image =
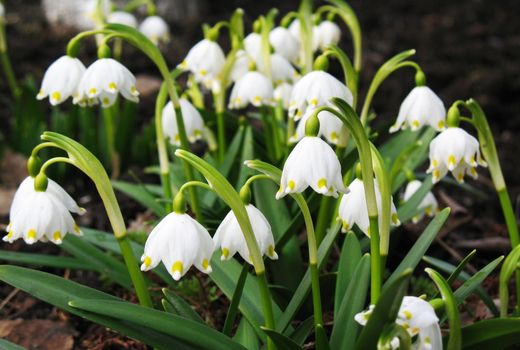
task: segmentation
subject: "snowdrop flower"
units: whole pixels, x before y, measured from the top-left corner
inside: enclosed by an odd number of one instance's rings
[[[261,64],[262,58],[262,54],[261,35],[253,32],[247,35],[244,39],[244,46],[245,50],[252,60],[257,64]]]
[[[425,125],[429,125],[438,131],[444,130],[446,125],[446,109],[441,99],[427,86],[416,86],[407,96],[401,104],[396,122],[389,130],[391,133],[410,127],[413,132]]]
[[[341,146],[347,146],[344,144],[346,140],[343,136],[344,132],[343,127],[343,123],[338,117],[331,113],[327,111],[322,111],[318,114],[318,118],[320,122],[320,128],[317,136],[323,136],[329,143]],[[313,114],[313,110],[308,109],[307,111],[299,122],[294,135],[292,135],[289,139],[290,142],[296,142],[300,140],[304,137],[305,133],[305,124],[309,117]]]
[[[92,104],[99,101],[104,108],[109,107],[113,105],[119,92],[127,99],[134,102],[138,102],[138,98],[139,94],[135,86],[136,80],[133,74],[123,65],[117,61],[111,58],[101,58],[96,61],[87,68],[82,78],[79,86],[80,98],[77,102],[81,105],[87,103]]]
[[[251,65],[252,61],[247,53],[243,50],[239,50],[236,54],[236,58],[230,73],[230,77],[231,81],[236,82],[248,72]]]
[[[343,183],[340,163],[335,153],[329,145],[317,136],[304,136],[296,145],[289,155],[284,165],[281,179],[280,188],[276,195],[276,199],[279,199],[290,193],[302,193],[309,185],[315,191],[324,195],[338,197],[338,191],[344,193],[348,192]]]
[[[300,46],[299,39],[294,37],[289,30],[283,27],[275,27],[269,34],[269,41],[276,53],[282,56],[289,61],[293,63],[296,63],[298,59]]]
[[[221,260],[227,260],[234,256],[236,252],[246,261],[251,264],[251,259],[249,250],[247,246],[245,238],[233,211],[230,211],[219,226],[213,238],[215,245],[215,249],[220,248],[222,253]],[[279,258],[275,251],[274,240],[272,233],[270,224],[260,210],[254,206],[249,204],[245,206],[261,254],[267,256],[274,261]]]
[[[282,56],[278,54],[272,54],[270,57],[271,72],[271,76],[272,80],[275,85],[279,84],[283,82],[291,82],[295,80],[298,76],[298,74],[294,67],[291,65],[289,61]],[[261,69],[262,65],[260,63],[259,68]]]
[[[136,17],[132,14],[128,12],[122,11],[114,11],[108,16],[107,21],[109,23],[113,23],[125,25],[133,28],[137,28],[137,21]]]
[[[204,127],[204,123],[199,111],[187,100],[182,97],[179,101],[186,132],[188,138],[191,143],[193,143],[202,138]],[[180,147],[180,138],[177,127],[176,116],[175,110],[171,101],[165,105],[162,111],[162,125],[165,136],[169,138],[171,143]]]
[[[169,27],[165,20],[158,16],[149,16],[141,23],[139,27],[139,31],[152,41],[156,46],[160,41],[165,43],[169,41]]]
[[[427,172],[432,174],[432,180],[434,184],[439,181],[447,174],[448,170],[451,171],[455,179],[460,183],[464,182],[464,175],[467,174],[476,179],[478,175],[476,169],[477,165],[487,166],[486,162],[481,158],[478,140],[461,128],[455,127],[449,127],[433,139],[430,144],[429,159],[430,157],[430,165]]]
[[[413,345],[413,349],[424,350],[443,350],[442,337],[439,324],[439,320],[432,306],[426,301],[420,298],[412,296],[405,296],[400,307],[396,321],[396,323],[406,329],[411,338],[418,336]],[[374,310],[375,306],[370,304],[369,309],[355,315],[355,320],[360,324],[365,326]],[[392,348],[397,349],[400,345],[397,337],[392,342]]]
[[[290,83],[283,82],[276,87],[273,94],[275,101],[283,103],[282,104],[283,108],[287,110],[289,107],[290,99],[293,87]]]
[[[82,215],[86,210],[79,207],[66,191],[59,185],[50,179],[47,180],[47,187],[44,191],[35,189],[35,179],[32,177],[27,177],[20,185],[13,200],[10,211],[10,222],[6,229],[8,233],[2,240],[11,243],[19,238],[23,238],[27,244],[32,244],[38,241],[50,241],[56,244],[60,244],[67,233],[72,233],[77,235],[81,235],[81,231],[72,217],[71,212]]]
[[[360,230],[370,237],[370,225],[365,193],[365,189],[362,180],[356,178],[348,187],[349,192],[342,197],[338,213],[338,220],[341,220],[342,224],[342,232],[347,232],[355,223],[359,228]],[[382,223],[381,208],[381,193],[376,179],[374,179],[375,194],[378,213],[378,222],[380,227]],[[400,222],[398,218],[396,209],[391,198],[391,226],[399,226]]]
[[[179,68],[190,71],[194,75],[196,82],[203,83],[206,88],[211,89],[216,78],[224,66],[225,60],[225,54],[217,43],[208,39],[204,39],[196,44],[191,48],[183,62],[179,64]]]
[[[273,101],[273,86],[270,80],[264,75],[256,71],[249,71],[241,78],[234,85],[231,92],[229,106],[230,109],[238,109],[243,108],[250,104],[256,107],[264,105],[272,105]]]
[[[438,208],[438,203],[435,197],[431,191],[429,191],[418,206],[420,213],[412,218],[412,222],[416,223],[422,219],[425,214],[431,217],[434,216]],[[417,180],[413,180],[408,183],[404,193],[403,200],[408,201],[422,185],[421,181]]]
[[[144,249],[144,253],[141,258],[141,271],[147,271],[157,266],[162,261],[164,265],[174,280],[178,281],[189,269],[193,265],[200,271],[209,274],[212,270],[209,262],[213,253],[214,245],[210,235],[205,228],[187,214],[173,212],[164,217],[160,222],[152,231],[148,237]]]
[[[320,23],[317,28],[317,39],[319,47],[323,51],[331,44],[337,44],[340,40],[341,35],[341,31],[338,25],[331,21],[326,20]]]
[[[289,116],[298,121],[308,109],[314,109],[321,106],[332,106],[331,99],[335,97],[341,98],[351,105],[353,101],[353,96],[348,87],[330,74],[324,71],[319,70],[310,72],[304,76],[295,84],[293,88],[289,110]]]
[[[300,42],[301,38],[301,30],[300,21],[297,19],[292,22],[291,23],[288,28],[289,32]],[[313,25],[312,28],[312,52],[316,51],[319,47],[319,35],[320,37],[318,26]],[[303,52],[300,50],[300,56]],[[301,50],[302,48],[300,44],[300,48]]]
[[[78,88],[82,77],[86,69],[79,59],[66,55],[61,57],[51,64],[44,75],[41,87],[36,99],[40,100],[49,97],[49,101],[53,106],[61,103],[71,96],[76,100],[79,98],[79,93]]]

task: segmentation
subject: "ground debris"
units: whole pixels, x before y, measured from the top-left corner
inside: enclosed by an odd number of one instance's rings
[[[49,320],[35,319],[27,320],[18,318],[13,320],[4,320],[0,321],[0,337],[7,339],[9,341],[22,346],[29,350],[33,349],[44,350],[57,350],[55,349],[66,350],[73,349],[74,343],[74,337],[77,333],[68,323]]]

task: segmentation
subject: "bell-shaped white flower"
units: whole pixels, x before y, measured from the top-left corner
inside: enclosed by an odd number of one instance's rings
[[[256,107],[264,105],[273,105],[273,86],[270,80],[264,75],[256,71],[249,71],[241,78],[234,85],[231,92],[229,106],[230,109],[238,109],[243,108],[250,104]]]
[[[236,58],[230,73],[230,77],[231,81],[235,82],[245,75],[248,71],[253,61],[251,59],[247,53],[243,50],[239,50],[236,54]]]
[[[79,87],[79,91],[81,96],[77,102],[81,105],[87,103],[92,104],[99,101],[104,108],[109,107],[113,105],[119,92],[125,98],[134,102],[138,102],[139,93],[136,88],[136,78],[126,67],[117,61],[111,58],[101,58],[96,61],[87,68],[81,80]]]
[[[438,209],[438,203],[435,197],[431,191],[429,191],[418,206],[419,213],[411,219],[415,224],[422,219],[425,214],[431,217],[434,216]],[[403,199],[405,202],[409,200],[422,185],[422,182],[418,180],[413,180],[408,183],[403,196]]]
[[[345,130],[344,129],[343,122],[335,115],[327,111],[322,111],[317,115],[320,122],[320,128],[317,136],[323,136],[329,143],[341,146],[346,146]],[[305,124],[309,117],[313,114],[313,110],[308,109],[297,125],[295,132],[289,139],[290,142],[296,142],[302,139],[305,134]]]
[[[35,180],[31,177],[27,177],[20,185],[13,200],[10,211],[10,222],[6,229],[8,234],[2,239],[10,243],[21,237],[28,244],[32,244],[38,241],[50,241],[56,244],[60,244],[67,233],[72,233],[81,236],[81,232],[70,213],[84,214],[85,210],[79,207],[66,191],[60,185],[48,178],[47,187],[45,191],[39,191],[35,190]]]
[[[291,23],[288,28],[289,32],[300,42],[301,38],[301,27],[300,22],[297,18],[291,22]],[[315,52],[319,47],[319,38],[320,36],[318,26],[314,25],[312,27],[312,51]],[[303,54],[302,50],[303,48],[300,44],[300,50],[299,57]]]
[[[398,116],[396,121],[389,131],[393,132],[410,127],[412,131],[416,131],[426,124],[438,131],[444,130],[446,125],[446,110],[443,102],[428,86],[416,86],[407,96],[402,103],[400,107]]]
[[[479,177],[476,170],[477,165],[487,166],[486,162],[481,158],[479,143],[477,139],[459,127],[449,127],[438,135],[431,141],[429,153],[430,165],[427,172],[432,174],[432,182],[436,183],[446,175],[448,171],[451,171],[455,179],[460,183],[464,182],[464,175],[467,174],[475,178]]]
[[[280,84],[274,89],[273,97],[274,95],[274,100],[277,102],[281,102],[283,107],[283,108],[287,110],[289,108],[290,100],[291,95],[293,86],[290,84],[285,82]]]
[[[287,59],[280,55],[275,53],[270,56],[271,74],[272,81],[275,85],[279,84],[283,82],[291,82],[295,81],[298,77],[298,73],[295,69]],[[259,66],[260,70],[262,66],[261,63]]]
[[[276,53],[282,56],[292,63],[296,63],[298,59],[299,53],[300,48],[299,39],[294,37],[288,29],[283,27],[275,27],[269,34],[269,41]]]
[[[209,273],[212,271],[210,264],[210,260],[214,249],[213,241],[207,230],[195,220],[187,214],[182,214],[173,212],[164,217],[160,222],[152,231],[148,237],[145,245],[144,252],[141,258],[141,271],[147,271],[157,266],[162,261],[164,265],[174,280],[178,281],[189,269],[193,264],[200,272]]]
[[[107,19],[107,23],[112,23],[125,25],[133,28],[137,28],[137,21],[136,17],[132,14],[128,12],[122,11],[115,11],[110,13]]]
[[[262,43],[261,35],[253,32],[247,35],[244,39],[244,46],[245,50],[251,59],[257,64],[261,64],[262,58],[262,46],[261,41]]]
[[[298,193],[303,192],[309,185],[315,191],[324,195],[338,197],[338,191],[344,193],[348,192],[343,183],[340,163],[335,153],[329,145],[319,137],[313,136],[304,136],[296,145],[289,155],[284,165],[281,179],[280,188],[276,195],[276,199],[281,198],[290,193]]]
[[[169,27],[165,20],[157,15],[146,17],[142,22],[139,27],[139,31],[148,38],[156,45],[160,42],[168,42],[170,38]]]
[[[317,28],[317,32],[318,38],[317,37],[318,44],[321,50],[325,50],[329,45],[334,44],[338,44],[340,40],[341,36],[341,31],[338,25],[334,22],[325,20],[320,23]]]
[[[219,226],[213,238],[215,245],[215,249],[221,249],[221,260],[227,260],[234,256],[236,252],[246,261],[251,264],[251,257],[244,235],[232,210],[230,211]],[[270,224],[260,210],[248,203],[245,207],[261,254],[267,256],[273,260],[279,259],[275,249],[274,240]]]
[[[204,123],[199,111],[187,100],[182,97],[179,101],[187,137],[191,143],[193,143],[202,138],[204,127]],[[177,127],[176,113],[172,103],[170,100],[165,106],[162,111],[162,121],[163,131],[166,137],[169,138],[171,143],[180,147],[180,138]]]
[[[79,84],[86,70],[85,67],[79,59],[66,55],[61,57],[50,65],[44,75],[41,87],[37,97],[38,100],[45,99],[48,95],[51,105],[57,105],[64,101],[71,96],[76,100],[79,98]]]
[[[218,43],[208,39],[203,39],[196,44],[191,48],[183,62],[179,64],[179,68],[190,71],[194,75],[196,82],[203,83],[206,88],[211,89],[217,76],[221,71],[225,62],[225,55]]]
[[[352,105],[353,97],[351,92],[348,87],[330,74],[324,71],[319,70],[310,72],[304,76],[294,85],[289,110],[289,116],[299,120],[307,110],[316,108],[320,106],[332,106],[331,98],[336,97],[340,98]]]
[[[359,228],[360,230],[370,237],[370,224],[365,193],[364,185],[362,180],[356,178],[348,187],[349,192],[342,197],[338,213],[338,220],[341,220],[342,224],[342,232],[347,232],[355,223]],[[381,193],[377,182],[374,178],[375,195],[378,212],[378,222],[380,227],[382,223],[382,217],[381,212],[382,208],[381,203]],[[400,225],[393,199],[391,197],[391,225],[396,226]]]

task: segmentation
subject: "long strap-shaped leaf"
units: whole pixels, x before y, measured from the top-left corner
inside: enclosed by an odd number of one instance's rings
[[[499,318],[481,321],[462,328],[462,349],[469,350],[496,349],[503,349],[520,343],[520,318],[517,317],[513,318]]]

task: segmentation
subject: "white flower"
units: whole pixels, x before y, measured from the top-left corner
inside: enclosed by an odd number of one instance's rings
[[[264,105],[272,105],[273,101],[273,86],[270,80],[264,75],[255,71],[249,71],[241,78],[234,85],[231,92],[229,106],[230,109],[238,109],[243,108],[250,104],[256,107]]]
[[[301,38],[301,29],[300,22],[297,18],[289,25],[288,29],[293,36],[300,42]],[[312,52],[316,51],[319,47],[319,33],[318,26],[312,25]],[[303,53],[302,50],[303,48],[300,44],[300,55],[304,54]]]
[[[275,52],[282,56],[291,62],[296,63],[298,59],[300,46],[299,39],[294,37],[289,30],[283,27],[275,27],[269,34],[269,43],[274,47]]]
[[[13,200],[10,211],[10,222],[6,229],[8,234],[2,239],[10,243],[19,238],[23,238],[27,244],[32,244],[39,240],[44,241],[49,240],[56,244],[60,244],[67,233],[72,233],[77,235],[81,235],[81,231],[75,222],[70,212],[82,214],[86,211],[79,207],[66,191],[60,185],[48,178],[47,190],[43,191],[36,191],[34,187],[34,178],[28,176],[20,185]]]
[[[427,172],[432,174],[432,180],[434,184],[439,181],[447,174],[448,170],[451,171],[455,179],[459,182],[464,182],[464,176],[466,173],[474,178],[478,176],[476,169],[477,165],[487,166],[486,162],[481,158],[478,140],[461,128],[455,127],[449,127],[438,135],[431,141],[429,154],[430,160],[430,165]]]
[[[125,25],[133,28],[137,28],[137,21],[136,17],[132,14],[128,12],[122,11],[114,11],[108,16],[107,21],[109,23],[113,23]]]
[[[213,252],[214,246],[212,239],[207,230],[195,220],[187,214],[181,214],[173,212],[162,219],[158,225],[152,230],[145,244],[144,253],[141,258],[141,271],[147,271],[155,267],[162,261],[164,265],[174,280],[178,281],[189,269],[193,265],[202,272],[209,274],[212,270],[209,263]]]
[[[217,43],[208,39],[203,39],[196,44],[191,48],[183,62],[179,64],[179,68],[190,71],[194,76],[196,81],[204,84],[206,88],[211,89],[216,78],[223,68],[225,61],[225,54]]]
[[[439,320],[432,306],[426,301],[420,298],[412,296],[405,296],[400,307],[396,321],[396,323],[406,329],[411,338],[417,336],[412,348],[418,350],[442,350],[443,348],[441,331],[439,325]],[[370,305],[369,309],[355,315],[354,319],[360,324],[364,326],[366,325],[375,308],[375,305]],[[399,346],[398,338],[394,338],[391,343],[393,349],[397,349]]]
[[[78,88],[82,77],[86,69],[79,59],[66,55],[53,62],[45,72],[40,90],[36,98],[39,100],[49,97],[49,101],[52,105],[56,105],[64,101],[72,95],[75,101],[79,96]]]
[[[342,232],[347,232],[355,223],[359,228],[360,230],[370,237],[370,224],[365,193],[365,189],[362,180],[356,178],[348,187],[349,192],[342,197],[338,213],[338,219],[342,221]],[[380,227],[382,223],[382,217],[381,212],[382,208],[381,203],[381,193],[376,179],[374,179],[375,194],[378,213],[378,223]],[[400,225],[393,199],[391,197],[391,225],[396,226]]]
[[[315,191],[324,195],[337,197],[339,192],[348,192],[343,183],[340,163],[335,153],[327,143],[318,137],[306,136],[300,141],[299,141],[289,155],[284,165],[281,179],[280,188],[276,195],[277,199],[281,198],[290,193],[298,193],[303,192],[309,185]]]
[[[235,82],[245,75],[249,70],[252,60],[244,50],[239,50],[236,54],[236,58],[230,73],[230,77],[231,81]]]
[[[352,94],[345,84],[341,82],[333,76],[326,72],[322,71],[312,71],[304,76],[294,85],[289,110],[289,116],[294,117],[296,121],[301,118],[308,108],[313,109],[322,106],[332,106],[331,100],[334,96],[340,98],[352,105],[353,98]]]
[[[346,132],[343,128],[344,128],[343,122],[335,115],[327,111],[322,111],[317,115],[320,122],[320,128],[317,136],[323,136],[329,143],[341,146],[346,146],[345,141],[347,140],[344,136]],[[289,142],[296,142],[302,139],[305,134],[305,124],[308,119],[313,114],[313,110],[308,109],[299,122],[294,135],[289,138]]]
[[[165,20],[158,16],[149,16],[141,23],[139,27],[139,31],[152,41],[156,45],[160,42],[169,42],[169,27]]]
[[[429,125],[439,132],[445,129],[446,109],[441,99],[427,86],[416,86],[407,96],[401,104],[396,122],[390,129],[390,133],[410,127],[413,132],[425,125]]]
[[[438,208],[438,203],[435,197],[431,191],[429,191],[418,206],[420,213],[412,218],[412,222],[416,223],[421,220],[424,215],[425,214],[431,217],[433,217]],[[408,183],[404,193],[403,200],[408,201],[422,185],[421,181],[417,180],[413,180]]]
[[[340,40],[341,35],[341,31],[338,25],[331,21],[325,21],[321,22],[318,26],[317,31],[317,38],[318,44],[321,50],[325,50],[330,44],[337,44]]]
[[[298,73],[295,69],[287,59],[280,55],[275,53],[270,56],[271,76],[272,80],[275,85],[279,84],[283,82],[290,82],[294,81],[298,77]],[[261,71],[263,64],[258,65]]]
[[[181,108],[182,115],[187,136],[190,142],[192,143],[202,138],[204,127],[204,123],[199,111],[187,100],[182,97],[179,101]],[[165,136],[169,138],[171,143],[180,147],[180,137],[178,133],[175,109],[172,102],[170,100],[165,106],[162,111],[162,125]]]
[[[138,102],[138,98],[139,94],[135,86],[136,80],[133,74],[123,65],[117,61],[111,58],[103,58],[97,60],[87,68],[81,80],[79,87],[80,97],[77,102],[81,105],[87,103],[92,104],[99,101],[104,108],[112,106],[116,99],[119,91],[122,96],[131,101]]]
[[[226,216],[219,226],[213,238],[215,245],[215,249],[221,249],[221,260],[227,260],[234,256],[236,252],[246,261],[251,264],[251,257],[244,235],[232,210]],[[274,240],[272,233],[270,224],[260,210],[248,203],[245,207],[261,254],[267,256],[274,261],[279,258],[275,251]]]
[[[284,109],[288,109],[289,107],[290,99],[293,87],[291,84],[285,82],[280,84],[274,89],[273,97],[274,96],[275,101],[279,102],[283,102],[282,103]]]
[[[261,35],[253,32],[247,35],[244,39],[244,46],[245,50],[252,60],[257,64],[261,64],[262,58],[262,54]]]

